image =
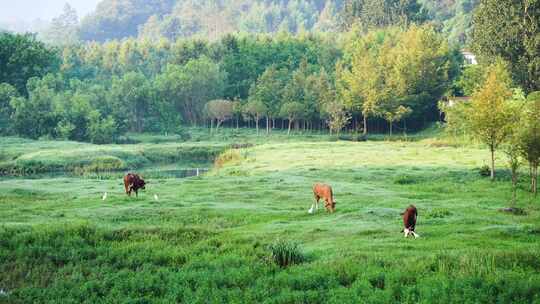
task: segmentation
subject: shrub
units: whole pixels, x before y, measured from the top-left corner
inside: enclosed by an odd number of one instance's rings
[[[491,173],[491,170],[489,166],[487,165],[483,165],[483,166],[477,169],[479,174],[484,177],[489,177]]]
[[[238,150],[234,149],[230,149],[222,153],[215,159],[214,164],[216,168],[220,168],[229,163],[238,162],[242,159],[242,157]]]
[[[353,134],[351,135],[347,134],[343,134],[345,135],[341,135],[337,138],[340,140],[347,141],[356,141],[354,142],[362,141],[366,141],[367,139],[366,135],[362,134]]]
[[[231,144],[231,149],[236,149],[249,148],[254,146],[254,144],[250,143],[235,143]]]
[[[120,136],[116,138],[114,142],[116,144],[138,144],[142,142],[139,140],[137,140],[127,136]]]
[[[191,139],[191,133],[186,128],[179,126],[174,132],[182,141],[186,141]]]
[[[427,218],[444,218],[451,215],[452,213],[447,209],[443,209],[437,208],[435,209],[429,210],[426,215]]]
[[[95,172],[102,171],[107,171],[124,169],[125,166],[122,160],[116,157],[112,156],[99,156],[92,160],[91,160],[90,164],[84,166],[83,169],[85,171]]]
[[[399,175],[394,179],[394,183],[396,184],[403,185],[415,184],[420,182],[419,178],[417,177],[412,176],[408,175]]]
[[[305,259],[304,255],[298,243],[289,241],[282,240],[278,240],[270,245],[269,249],[271,253],[271,260],[279,266],[283,268],[287,267],[294,264],[298,264],[302,263]]]
[[[89,137],[92,143],[99,144],[104,144],[113,142],[118,133],[118,129],[114,120],[111,115],[106,118],[101,118],[99,112],[95,111],[90,114],[90,120],[88,130]]]

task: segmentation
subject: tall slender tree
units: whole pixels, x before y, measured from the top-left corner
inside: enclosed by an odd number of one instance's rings
[[[491,179],[493,180],[495,176],[495,150],[508,138],[512,126],[511,121],[512,113],[509,107],[508,101],[512,96],[510,75],[507,71],[506,65],[499,61],[488,68],[484,84],[472,95],[472,103],[468,113],[468,123],[474,136],[488,146],[491,156]]]

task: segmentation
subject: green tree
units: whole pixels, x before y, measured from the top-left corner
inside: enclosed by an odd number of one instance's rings
[[[250,90],[249,98],[260,101],[265,105],[266,111],[266,125],[267,133],[270,133],[270,121],[275,117],[279,115],[280,107],[280,103],[282,96],[284,82],[281,75],[285,73],[283,71],[280,73],[274,64],[265,70],[265,71],[257,80]]]
[[[210,100],[206,105],[205,111],[208,116],[211,120],[216,120],[216,132],[218,132],[220,125],[225,121],[229,119],[233,116],[233,102],[226,100]]]
[[[9,130],[9,120],[13,110],[10,104],[11,99],[17,97],[19,95],[15,87],[7,83],[0,83],[0,134],[7,134]]]
[[[392,135],[393,125],[393,123],[401,120],[409,115],[412,111],[411,109],[402,105],[397,105],[393,104],[395,105],[385,105],[384,109],[381,112],[382,117],[389,123],[389,130],[390,136]]]
[[[392,25],[405,25],[411,23],[421,23],[427,19],[426,13],[422,8],[421,4],[414,0],[346,0],[343,5],[342,20],[342,26],[347,28],[355,24],[359,24],[366,29],[377,27],[384,27]]]
[[[450,69],[452,56],[444,37],[437,33],[433,27],[428,25],[420,26],[413,25],[403,32],[399,32],[395,44],[389,40],[385,43],[380,62],[383,67],[384,79],[387,91],[385,103],[390,103],[390,106],[382,106],[390,109],[391,117],[400,120],[405,112],[397,110],[410,109],[406,114],[417,120],[425,120],[430,117],[435,118],[437,106],[436,101],[440,99],[451,85]]]
[[[454,86],[456,87],[454,89],[458,96],[471,96],[478,88],[483,82],[484,72],[482,65],[468,65],[463,68],[462,74],[456,79]]]
[[[335,100],[325,103],[325,111],[328,116],[327,122],[329,127],[330,133],[335,132],[339,136],[340,132],[347,124],[351,118],[349,114],[346,110],[345,106],[341,101]]]
[[[11,117],[11,127],[16,133],[22,136],[36,139],[42,136],[54,136],[56,127],[59,121],[59,117],[54,108],[55,100],[58,96],[56,92],[56,86],[59,80],[53,75],[48,75],[42,79],[32,78],[28,81],[29,98],[22,97],[12,98],[10,104],[13,110]]]
[[[490,63],[500,57],[509,62],[512,74],[515,81],[528,92],[540,90],[540,2],[535,0],[525,0],[521,1],[511,0],[481,0],[474,12],[472,36],[472,48],[480,57],[482,61]]]
[[[44,43],[37,41],[34,35],[28,34],[23,35],[0,32],[0,83],[9,83],[17,89],[20,94],[27,95],[26,85],[29,79],[33,77],[41,77],[58,69],[59,63],[59,59],[55,51],[46,47]]]
[[[507,123],[509,131],[508,132],[508,136],[503,145],[502,151],[507,155],[507,165],[511,172],[512,192],[511,208],[515,208],[517,203],[517,190],[519,169],[522,163],[521,154],[522,150],[521,139],[522,126],[521,122],[524,112],[525,98],[521,89],[515,90],[512,99],[508,103],[508,119]]]
[[[59,120],[55,130],[55,136],[65,139],[84,141],[89,139],[87,131],[89,122],[89,116],[91,111],[93,110],[91,104],[92,98],[90,95],[79,92],[73,94],[69,91],[57,94],[54,100],[54,111]]]
[[[291,126],[294,122],[301,118],[305,111],[306,110],[303,104],[299,102],[293,101],[291,102],[287,102],[282,105],[280,110],[280,114],[279,115],[283,118],[288,120],[288,128],[287,135],[289,135],[290,134]]]
[[[520,122],[519,135],[519,144],[522,156],[526,159],[529,165],[531,182],[531,192],[537,194],[538,168],[540,164],[540,92],[534,92],[528,95],[524,114]]]
[[[194,125],[202,121],[204,108],[207,102],[213,99],[219,98],[223,96],[224,84],[226,75],[217,64],[205,57],[188,61],[184,66],[174,65],[168,65],[164,73],[157,76],[156,81],[156,86],[162,101],[174,104],[177,110],[182,116],[183,120]]]
[[[100,113],[96,111],[92,111],[89,115],[89,124],[88,131],[89,137],[92,143],[101,144],[112,143],[116,137],[118,129],[112,116],[109,116],[105,118],[101,117]]]
[[[110,96],[114,108],[113,113],[117,120],[121,121],[125,121],[125,123],[131,131],[142,132],[144,128],[144,118],[149,109],[151,94],[151,84],[147,81],[145,76],[141,73],[133,72],[128,72],[121,78],[114,78],[112,84]]]
[[[268,110],[265,104],[261,101],[257,99],[250,99],[245,105],[243,110],[245,114],[246,114],[248,118],[252,118],[255,122],[256,126],[257,136],[259,133],[259,122],[261,118],[262,117],[266,115],[267,115]]]
[[[336,74],[342,77],[343,84],[341,94],[345,98],[345,103],[350,110],[360,110],[363,117],[363,133],[368,134],[368,126],[367,122],[369,117],[378,115],[381,102],[388,96],[388,90],[384,78],[385,74],[382,59],[383,45],[387,39],[393,39],[385,32],[371,32],[357,40],[353,40],[350,47],[351,65],[350,70],[336,71]]]
[[[51,24],[47,30],[43,34],[43,38],[46,42],[59,45],[67,45],[75,43],[78,41],[78,18],[76,10],[66,3],[64,7],[61,15],[57,17],[52,19]]]
[[[472,95],[472,103],[468,113],[468,124],[473,135],[488,146],[491,154],[491,179],[493,180],[495,176],[495,152],[499,145],[507,139],[510,133],[512,124],[512,113],[509,107],[508,99],[512,96],[510,75],[507,71],[506,67],[502,62],[498,62],[487,68],[484,84]]]

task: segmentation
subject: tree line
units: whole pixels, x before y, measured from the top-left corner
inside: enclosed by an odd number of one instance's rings
[[[329,129],[336,133],[361,117],[365,117],[363,127],[366,133],[369,119],[387,120],[390,126],[408,116],[411,122],[436,117],[436,102],[450,84],[460,60],[438,32],[428,25],[374,30],[367,33],[353,30],[341,36],[318,34],[291,35],[284,33],[275,36],[229,35],[215,42],[197,39],[152,41],[131,39],[101,43],[76,44],[52,50],[29,35],[0,34],[1,45],[13,45],[12,49],[32,45],[40,52],[30,59],[24,54],[7,49],[2,53],[12,62],[16,59],[18,69],[35,73],[18,74],[17,69],[6,69],[1,92],[3,132],[35,138],[44,136],[98,142],[110,142],[118,135],[128,131],[174,132],[179,126],[208,124],[215,120],[220,125],[227,120],[235,121],[237,125],[264,126],[268,132],[277,127],[311,129]],[[378,76],[367,82],[360,80]]]

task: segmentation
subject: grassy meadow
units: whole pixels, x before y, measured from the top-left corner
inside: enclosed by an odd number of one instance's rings
[[[527,212],[524,216],[500,212],[510,201],[510,175],[504,168],[504,155],[498,155],[498,178],[493,183],[478,173],[478,168],[488,163],[489,152],[476,145],[454,144],[431,133],[388,139],[376,136],[365,142],[346,141],[320,134],[286,135],[278,130],[269,136],[256,136],[253,131],[222,130],[216,136],[198,128],[187,142],[173,136],[133,135],[133,144],[99,146],[72,142],[34,141],[12,138],[0,138],[0,168],[32,172],[79,168],[95,171],[102,169],[163,168],[207,161],[221,153],[217,166],[202,176],[185,178],[161,177],[149,178],[147,187],[137,198],[125,196],[119,175],[77,175],[36,178],[14,174],[0,177],[0,303],[524,303],[540,303],[540,199],[527,193],[528,177],[522,174],[517,204]],[[322,208],[313,216],[307,212],[313,201],[311,187],[314,182],[325,182],[333,186],[337,212],[328,215]],[[278,241],[299,245],[301,258],[297,264],[282,268],[272,261],[270,246]],[[417,239],[403,238],[400,214],[410,203],[418,207]],[[115,159],[111,167],[99,168],[102,159]],[[108,199],[102,200],[103,192],[108,192]]]

